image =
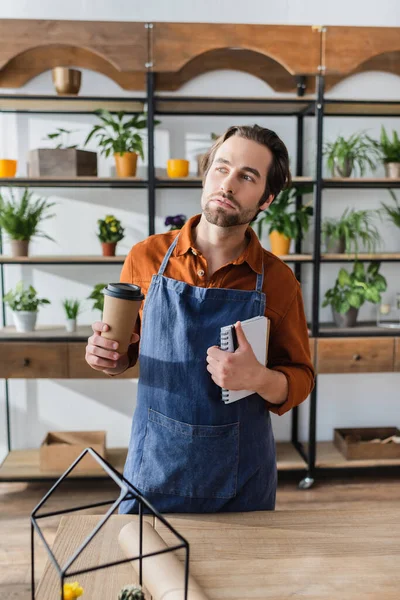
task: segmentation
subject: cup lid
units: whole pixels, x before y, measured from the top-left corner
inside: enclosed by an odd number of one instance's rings
[[[102,291],[103,294],[117,298],[136,301],[145,299],[143,294],[142,294],[140,286],[134,284],[124,283],[109,283]]]

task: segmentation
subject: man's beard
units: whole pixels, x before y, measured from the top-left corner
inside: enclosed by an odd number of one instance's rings
[[[204,206],[203,213],[207,221],[212,224],[222,227],[232,227],[251,223],[258,213],[259,209],[255,211],[250,209],[244,210],[239,208],[236,201],[228,194],[221,195],[226,198],[238,209],[234,212],[231,212],[231,209],[222,207],[212,203],[212,198],[209,199]]]

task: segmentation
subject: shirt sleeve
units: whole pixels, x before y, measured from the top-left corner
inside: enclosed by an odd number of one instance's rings
[[[268,408],[271,412],[282,415],[305,400],[313,389],[315,375],[310,353],[308,329],[305,316],[302,296],[300,286],[297,281],[297,289],[286,313],[277,326],[275,331],[271,333],[268,354],[268,368],[282,372],[288,380],[288,397],[284,403],[277,405],[267,402]]]
[[[129,283],[134,283],[133,271],[132,264],[132,258],[130,253],[126,258],[120,275],[120,282]],[[129,368],[133,367],[136,363],[138,359],[139,351],[139,342],[129,345],[128,350]],[[141,320],[139,315],[138,315],[133,332],[140,335],[141,329]]]

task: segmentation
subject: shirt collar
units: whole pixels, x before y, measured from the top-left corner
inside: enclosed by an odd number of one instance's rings
[[[238,265],[247,262],[251,269],[257,273],[262,273],[263,261],[263,250],[258,238],[252,227],[249,226],[246,231],[246,235],[249,239],[249,243],[244,251],[232,264]],[[196,226],[200,220],[201,213],[190,218],[185,224],[180,231],[175,251],[175,256],[181,256],[193,250],[197,252],[196,248],[193,241],[192,228]]]

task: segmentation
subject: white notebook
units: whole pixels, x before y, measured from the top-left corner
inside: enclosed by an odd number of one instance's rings
[[[258,316],[247,320],[241,321],[242,328],[246,337],[252,348],[257,359],[261,364],[266,365],[267,361],[267,352],[269,336],[269,319],[264,316]],[[234,352],[237,348],[236,331],[234,325],[221,327],[220,334],[220,349],[230,352]],[[244,390],[240,390],[234,391],[222,388],[222,400],[227,404],[241,399],[254,393],[254,391]]]

